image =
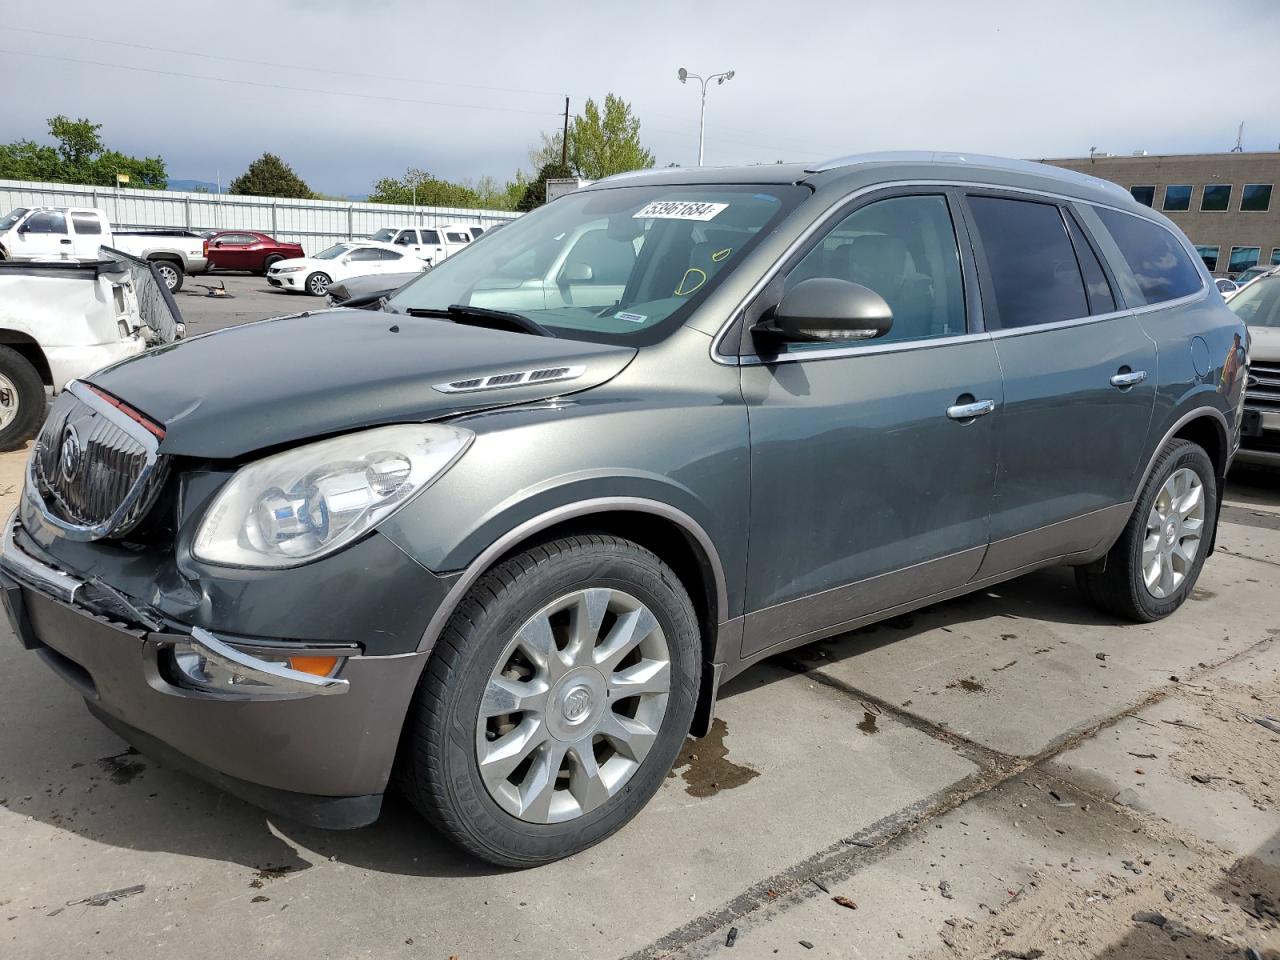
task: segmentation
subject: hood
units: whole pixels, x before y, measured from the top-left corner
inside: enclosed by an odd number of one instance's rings
[[[1257,325],[1249,326],[1250,344],[1249,352],[1251,361],[1259,361],[1269,363],[1280,363],[1280,328]]]
[[[99,371],[87,379],[166,427],[160,452],[216,459],[235,458],[264,448],[386,423],[425,421],[474,410],[546,399],[593,387],[617,375],[635,355],[635,349],[460,325],[449,321],[351,309],[335,309],[246,324],[159,348]],[[501,374],[566,366],[586,368],[572,379],[466,392],[440,392],[435,385]]]

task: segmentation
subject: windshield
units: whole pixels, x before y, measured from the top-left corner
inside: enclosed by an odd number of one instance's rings
[[[667,335],[737,265],[757,240],[810,193],[807,189],[789,185],[639,185],[573,193],[506,225],[502,231],[444,261],[390,298],[388,310],[443,309],[456,304],[517,313],[568,338],[633,344],[652,343]]]
[[[1228,301],[1228,307],[1250,326],[1280,327],[1280,277],[1264,277],[1244,288]]]
[[[345,254],[352,247],[348,244],[336,244],[314,255],[313,259],[335,259]]]
[[[28,211],[28,208],[16,208],[3,218],[0,222],[0,232],[7,231],[17,224]]]
[[[391,242],[398,231],[393,228],[383,228],[371,235],[370,239],[375,241],[384,242]]]

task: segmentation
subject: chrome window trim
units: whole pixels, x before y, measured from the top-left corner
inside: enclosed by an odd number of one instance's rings
[[[38,510],[45,521],[60,531],[67,539],[79,541],[93,541],[108,536],[131,510],[148,487],[148,483],[159,462],[159,440],[139,423],[128,417],[117,408],[103,400],[83,382],[76,380],[67,385],[65,389],[139,443],[144,449],[146,461],[138,477],[121,503],[108,520],[89,526],[64,521],[49,510],[40,493],[34,471],[36,452],[34,445],[27,462],[25,495]]]
[[[1036,189],[981,182],[954,180],[904,180],[883,182],[859,188],[837,199],[787,247],[766,272],[729,313],[730,318],[716,332],[709,349],[711,359],[721,365],[746,366],[850,356],[865,353],[887,353],[899,350],[945,345],[985,337],[1010,336],[1102,321],[1126,315],[1138,315],[1190,303],[1207,295],[1209,285],[1205,279],[1208,274],[1200,257],[1188,240],[1154,219],[1109,203]],[[783,265],[818,232],[835,220],[848,205],[861,197],[874,192],[915,187],[933,188],[985,189],[1009,193],[1016,193],[1071,204],[1084,204],[1111,210],[1154,224],[1174,236],[1195,264],[1200,266],[1201,289],[1180,298],[1127,308],[1109,313],[1003,330],[964,334],[891,344],[842,345],[794,356],[781,355],[767,361],[757,356],[727,355],[720,348],[725,338],[740,318],[744,309],[781,271]]]

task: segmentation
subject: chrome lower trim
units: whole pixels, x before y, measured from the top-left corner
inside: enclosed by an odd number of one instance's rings
[[[323,677],[294,670],[281,664],[260,660],[225,643],[204,628],[194,627],[191,631],[189,643],[199,649],[204,657],[230,671],[250,679],[264,688],[260,692],[276,698],[281,695],[300,696],[345,694],[350,689],[349,681],[334,677]],[[244,688],[243,699],[254,699],[253,688]]]
[[[33,558],[17,546],[15,538],[18,512],[15,508],[5,523],[0,548],[0,569],[17,580],[67,603],[75,603],[79,592],[85,586],[83,582]]]

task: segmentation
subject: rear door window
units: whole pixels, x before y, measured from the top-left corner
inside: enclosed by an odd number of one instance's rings
[[[1203,288],[1203,282],[1200,271],[1183,245],[1171,231],[1147,219],[1107,208],[1097,207],[1095,211],[1114,241],[1135,279],[1148,306],[1194,294]]]
[[[441,241],[438,231],[434,230],[421,230],[422,244],[439,245]]]
[[[1072,215],[1067,215],[1066,220],[1071,238],[1085,283],[1090,312],[1095,315],[1108,313],[1116,311],[1116,302],[1108,280],[1097,255]]]
[[[71,217],[75,232],[80,235],[100,235],[102,232],[101,222],[93,214],[73,213]]]
[[[1090,313],[1083,276],[1061,209],[1056,204],[971,194],[968,200],[984,256],[989,290],[983,290],[989,325],[1002,330],[1087,317]]]
[[[457,243],[466,243],[470,242],[470,236],[466,234],[454,232],[448,232],[447,237],[450,242]]]

